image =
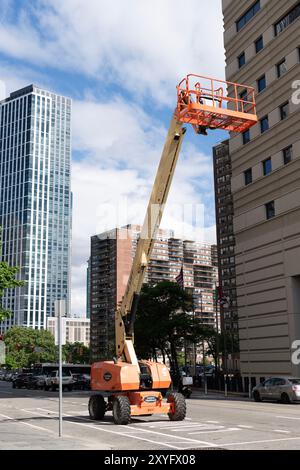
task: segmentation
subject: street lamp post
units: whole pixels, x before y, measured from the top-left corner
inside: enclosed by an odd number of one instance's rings
[[[216,283],[213,284],[214,287],[213,292],[214,290],[215,305],[216,325],[216,370],[216,374],[218,385],[218,389],[220,389],[220,381],[219,372],[220,368],[219,357],[219,351],[220,347],[219,342],[219,327],[218,308],[218,292]]]
[[[204,388],[204,392],[206,396],[207,394],[207,382],[205,366],[205,343],[204,338],[203,336],[202,343],[203,363],[203,370]],[[203,301],[202,294],[200,291],[200,296],[201,314],[201,321],[203,324],[203,316],[202,318],[203,312]]]

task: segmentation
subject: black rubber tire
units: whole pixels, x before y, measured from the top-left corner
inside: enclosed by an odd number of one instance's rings
[[[44,385],[44,391],[49,391],[49,386],[48,385]]]
[[[128,425],[131,419],[131,412],[130,403],[128,397],[123,395],[120,395],[115,397],[113,403],[113,415],[114,423],[118,425]]]
[[[175,392],[169,394],[167,399],[168,403],[174,403],[175,407],[175,408],[174,412],[170,413],[168,413],[169,419],[172,421],[181,421],[185,419],[186,413],[186,404],[184,396],[180,393]]]
[[[289,397],[288,394],[284,393],[281,396],[281,402],[285,404],[290,404],[291,402]]]
[[[52,391],[56,391],[56,385],[52,385],[51,388]]]
[[[67,388],[69,392],[72,392],[73,388],[72,384],[71,386],[70,384]]]
[[[103,419],[104,416],[106,411],[106,403],[102,395],[92,395],[89,400],[88,407],[88,408],[90,419],[95,420],[99,420]]]
[[[262,402],[262,400],[259,392],[258,391],[254,391],[253,396],[255,402]]]

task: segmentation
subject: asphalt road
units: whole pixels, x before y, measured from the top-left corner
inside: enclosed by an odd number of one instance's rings
[[[50,392],[12,389],[11,383],[0,381],[0,449],[95,449],[118,450],[172,450],[181,451],[193,449],[263,449],[267,450],[282,449],[300,449],[300,405],[296,404],[287,405],[276,403],[257,403],[241,398],[228,398],[213,396],[204,397],[200,392],[196,392],[187,402],[187,419],[182,422],[170,422],[166,416],[160,415],[135,419],[127,426],[118,426],[113,423],[111,412],[106,415],[104,421],[91,421],[88,416],[87,405],[90,392],[65,392],[63,396],[63,438],[58,438],[58,392]]]

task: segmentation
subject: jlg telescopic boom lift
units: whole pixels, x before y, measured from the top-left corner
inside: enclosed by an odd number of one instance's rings
[[[169,371],[165,365],[147,360],[138,360],[133,345],[133,329],[138,299],[157,233],[173,177],[185,131],[183,123],[190,123],[198,134],[207,135],[207,129],[221,129],[237,133],[244,132],[257,123],[254,89],[246,86],[190,74],[177,85],[177,105],[171,122],[153,187],[126,290],[121,304],[116,313],[115,327],[116,349],[116,358],[112,361],[95,362],[91,367],[91,389],[98,393],[91,396],[89,402],[89,412],[91,419],[102,420],[106,411],[112,410],[114,422],[121,425],[129,424],[131,416],[151,415],[157,413],[167,413],[170,420],[179,421],[185,419],[186,407],[184,397],[179,393],[170,392],[165,402],[161,392],[167,390],[171,383]]]

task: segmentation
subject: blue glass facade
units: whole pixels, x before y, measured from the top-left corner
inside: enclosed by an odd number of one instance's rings
[[[54,300],[59,299],[66,299],[68,312],[70,308],[70,264],[71,214],[72,208],[70,182],[71,134],[70,128],[71,114],[71,100],[31,85],[11,94],[9,98],[0,102],[0,224],[2,228],[2,259],[12,265],[20,266],[20,278],[26,281],[25,287],[7,293],[4,299],[4,306],[13,311],[13,316],[0,326],[2,330],[14,324],[35,328],[46,328],[46,317],[54,315]]]

